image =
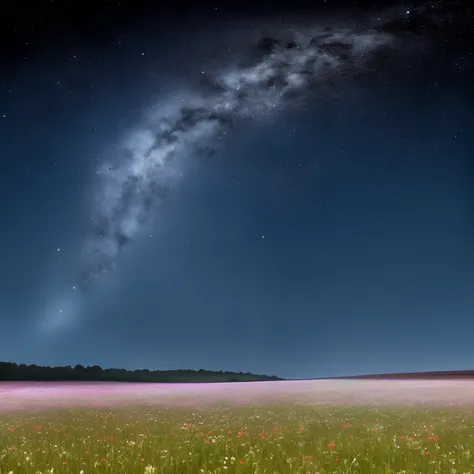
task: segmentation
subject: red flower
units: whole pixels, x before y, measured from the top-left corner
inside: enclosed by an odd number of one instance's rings
[[[337,464],[339,462],[339,458],[336,458],[335,461]]]
[[[139,459],[141,463],[142,463],[146,460],[142,457]]]
[[[107,459],[103,457],[102,459],[101,457],[101,462],[106,463],[107,461]]]
[[[34,427],[37,431],[38,429],[38,431],[42,429],[42,426],[40,425],[34,426]]]
[[[240,465],[244,464],[244,462],[245,461],[241,460],[239,462]]]
[[[63,463],[63,465],[67,465],[67,461],[63,461],[62,465]]]
[[[230,430],[228,432],[229,435],[232,435],[233,432]]]
[[[14,432],[16,430],[13,428],[8,428],[8,429],[10,432]]]
[[[426,450],[424,454],[426,455],[424,456],[427,456],[429,455],[429,452],[427,451]]]
[[[335,443],[330,443],[329,445],[328,443],[328,448],[330,451],[334,451],[335,447],[336,447]]]

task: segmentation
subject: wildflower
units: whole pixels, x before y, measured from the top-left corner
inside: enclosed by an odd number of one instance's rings
[[[335,449],[335,443],[331,443],[329,445],[328,443],[328,448],[331,452],[332,451]]]
[[[63,465],[67,465],[67,461],[63,461],[62,465],[63,463]]]
[[[339,462],[339,458],[336,458],[335,461],[337,464]]]
[[[239,462],[240,465],[244,464],[244,462],[245,461],[241,460]]]
[[[10,432],[14,432],[16,430],[13,428],[8,428],[8,429]]]
[[[112,441],[116,438],[113,436],[114,435],[110,436],[110,440]]]
[[[103,457],[102,459],[101,457],[101,462],[106,463],[107,461],[107,459]]]
[[[41,425],[37,425],[33,427],[35,428],[35,429],[39,431],[42,430],[42,426]]]
[[[300,427],[299,430],[300,431],[304,431],[304,427]]]
[[[426,450],[424,454],[426,455],[424,456],[427,456],[429,455],[429,452],[427,451]]]
[[[90,453],[89,452],[87,449],[85,452],[86,455]]]
[[[233,431],[232,433],[232,430],[229,430],[228,433],[230,435],[232,435]]]
[[[350,436],[349,434],[349,438],[352,439],[353,437],[352,433]]]
[[[142,463],[143,463],[145,459],[142,457],[138,460]]]
[[[400,440],[404,440],[406,438],[404,436],[400,436]]]

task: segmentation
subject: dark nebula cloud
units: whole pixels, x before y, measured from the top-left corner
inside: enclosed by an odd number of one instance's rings
[[[159,112],[149,117],[124,140],[121,151],[99,170],[94,225],[84,244],[83,288],[88,289],[102,274],[116,269],[121,250],[150,224],[174,182],[179,179],[188,160],[198,156],[212,156],[221,137],[237,126],[240,121],[267,117],[297,103],[322,93],[333,81],[348,80],[362,74],[370,73],[399,55],[417,55],[417,61],[423,60],[423,54],[429,54],[429,46],[438,42],[447,46],[446,35],[453,30],[448,28],[461,13],[452,4],[449,11],[444,3],[430,2],[414,9],[398,8],[371,15],[369,22],[333,27],[328,24],[307,28],[277,31],[275,35],[262,37],[242,50],[242,56],[214,74],[207,74],[195,89],[181,92],[156,108]]]

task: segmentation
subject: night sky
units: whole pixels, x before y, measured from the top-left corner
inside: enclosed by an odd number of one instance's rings
[[[474,99],[471,87],[474,65],[469,5],[455,2],[431,2],[374,9],[366,3],[295,5],[293,10],[266,12],[263,5],[197,6],[193,11],[152,9],[143,2],[43,2],[27,12],[20,2],[7,2],[1,7],[0,98],[0,360],[39,365],[96,365],[125,368],[230,370],[300,378],[395,372],[474,369],[474,293]]]

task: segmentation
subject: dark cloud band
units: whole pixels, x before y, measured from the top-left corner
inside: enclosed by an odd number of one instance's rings
[[[295,100],[319,93],[329,80],[339,77],[347,78],[377,64],[378,60],[419,41],[419,37],[443,30],[450,18],[431,2],[413,11],[396,10],[386,14],[383,20],[369,27],[318,28],[295,31],[276,37],[263,37],[248,48],[240,60],[219,73],[205,78],[199,88],[172,99],[141,128],[132,133],[124,143],[122,153],[99,170],[99,185],[93,228],[84,245],[84,262],[83,285],[86,289],[103,274],[116,268],[121,249],[136,237],[153,220],[158,208],[169,192],[171,184],[180,177],[185,160],[191,156],[213,154],[217,137],[233,129],[240,120],[262,117],[292,105]]]

